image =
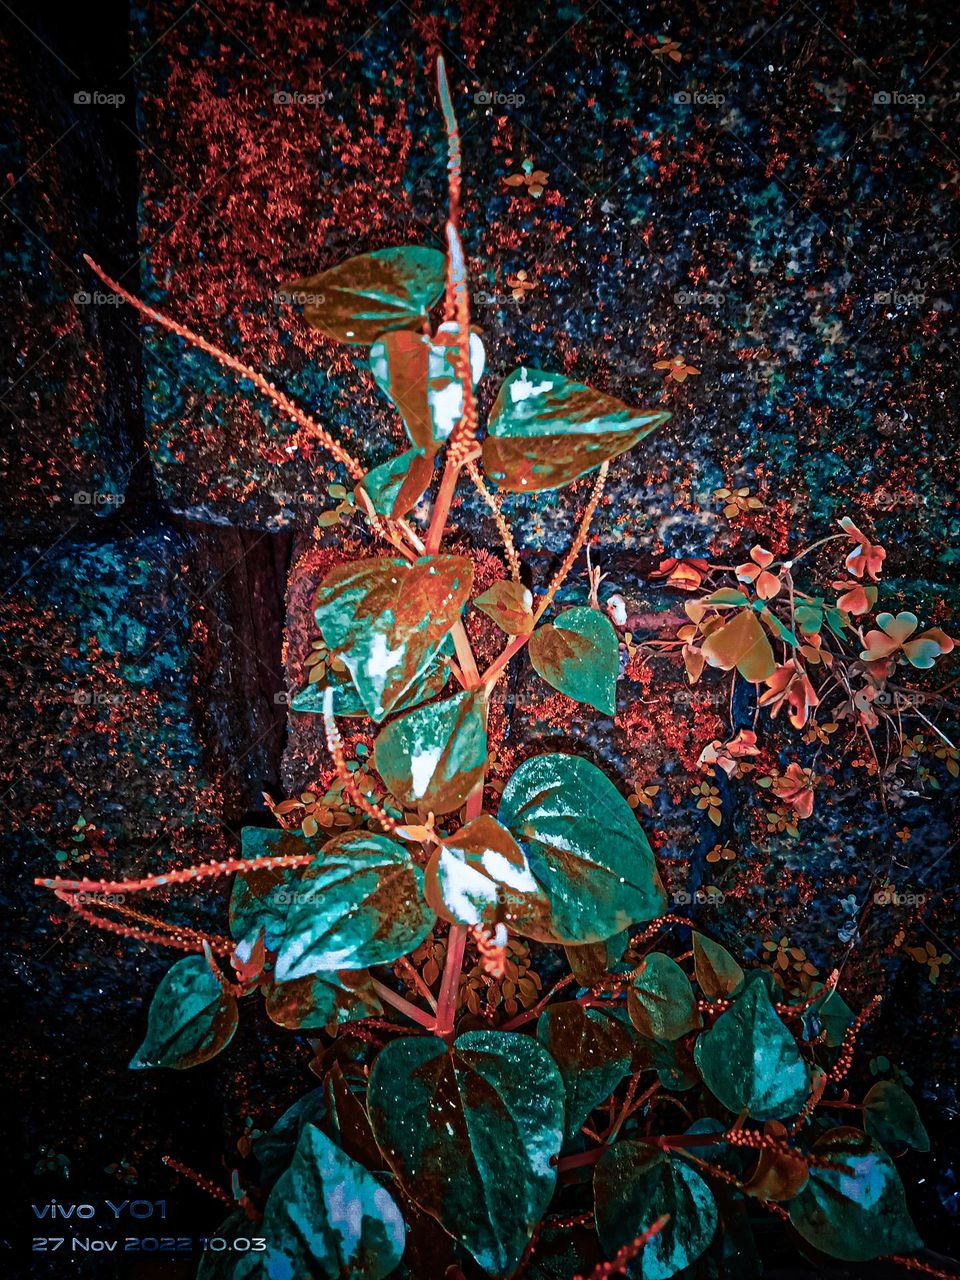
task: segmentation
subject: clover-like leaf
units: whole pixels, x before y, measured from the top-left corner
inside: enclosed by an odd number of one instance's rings
[[[146,1037],[129,1064],[133,1069],[161,1067],[184,1069],[204,1063],[221,1051],[232,1039],[238,1023],[237,999],[225,991],[204,955],[191,955],[175,963],[162,978],[150,1005]]]
[[[634,977],[628,989],[628,1011],[634,1027],[643,1035],[651,1039],[666,1041],[676,1040],[702,1026],[695,996],[688,978],[678,963],[664,953],[652,952],[646,956],[640,973]]]
[[[246,1255],[235,1268],[236,1280],[258,1280],[262,1277],[294,1280],[383,1280],[395,1270],[403,1254],[406,1232],[403,1218],[393,1198],[377,1178],[338,1147],[315,1125],[309,1122],[303,1127],[290,1167],[277,1180],[266,1202],[261,1232],[267,1241],[265,1253]]]
[[[417,246],[402,246],[382,249],[351,258],[321,273],[291,282],[282,291],[292,302],[302,304],[304,317],[313,328],[341,342],[368,345],[390,330],[420,328],[429,309],[436,302],[444,288],[446,269],[445,255],[433,249]]]
[[[448,813],[462,805],[483,774],[487,759],[486,698],[481,691],[462,692],[441,702],[419,707],[388,723],[377,736],[373,759],[375,767],[392,794],[406,806],[437,813]]]
[[[727,1011],[720,1015],[713,1027],[699,1036],[695,1049],[695,1061],[707,1086],[719,1101],[735,1114],[745,1109],[758,1120],[780,1119],[797,1114],[807,1100],[810,1090],[809,1070],[792,1035],[777,1014],[762,981],[754,980],[749,982]]]
[[[434,924],[434,914],[423,900],[423,874],[405,846],[384,836],[365,832],[347,832],[334,837],[325,844],[319,857],[303,871],[283,896],[290,898],[275,967],[276,981],[285,982],[315,974],[392,962],[420,945]]]
[[[885,1146],[898,1148],[908,1146],[922,1152],[930,1151],[930,1141],[915,1104],[909,1095],[896,1082],[884,1080],[874,1084],[864,1098],[864,1127],[867,1133]]]
[[[616,713],[616,683],[619,670],[619,643],[616,631],[608,618],[596,608],[575,607],[563,611],[552,624],[546,624],[533,633],[528,644],[530,660],[537,673],[555,689],[578,701],[586,703],[611,716]]]
[[[736,669],[749,682],[758,683],[773,674],[777,664],[768,638],[755,612],[751,609],[746,608],[738,611],[730,621],[712,630],[703,642],[701,651],[710,666],[726,670]]]
[[[496,582],[487,590],[473,600],[474,605],[492,619],[503,632],[510,635],[529,635],[533,629],[534,621],[532,609],[533,599],[531,591],[521,582],[510,579],[504,579]]]
[[[835,1167],[810,1167],[808,1183],[790,1205],[790,1223],[806,1241],[822,1252],[845,1261],[866,1261],[885,1254],[910,1252],[923,1246],[907,1210],[903,1186],[893,1161],[876,1142],[858,1129],[843,1127],[830,1130],[814,1143],[810,1152]]]
[[[584,758],[560,754],[549,754],[529,758],[515,771],[504,790],[498,817],[525,850],[532,873],[549,900],[551,912],[550,932],[558,940],[572,944],[602,941],[635,923],[653,919],[665,910],[666,898],[646,836],[623,797],[599,769]]]
[[[368,1110],[376,1140],[405,1192],[469,1250],[481,1267],[497,1277],[514,1271],[553,1194],[557,1174],[550,1160],[559,1153],[563,1137],[564,1083],[548,1052],[530,1036],[498,1031],[471,1031],[460,1036],[451,1048],[433,1036],[404,1037],[389,1043],[377,1056],[369,1079]]]
[[[452,922],[473,926],[482,924],[491,926],[504,921],[514,932],[543,941],[555,941],[550,931],[550,904],[531,871],[525,855],[511,835],[492,815],[483,814],[438,843],[425,870],[425,899],[437,914]]]
[[[727,998],[739,991],[744,979],[744,971],[731,954],[720,944],[694,930],[693,937],[694,967],[696,979],[705,996],[709,998]]]
[[[472,585],[472,565],[468,558],[440,555],[422,558],[411,564],[399,559],[381,558],[339,565],[326,575],[315,596],[315,616],[328,648],[338,655],[347,668],[368,714],[379,721],[409,694],[433,662],[446,635],[457,622]]]
[[[593,1176],[597,1229],[604,1248],[610,1256],[641,1234],[665,1213],[670,1218],[662,1230],[648,1243],[631,1267],[630,1274],[638,1280],[667,1280],[697,1260],[709,1246],[716,1232],[718,1217],[714,1196],[706,1182],[693,1168],[676,1157],[636,1141],[618,1142],[599,1159]]]
[[[537,1037],[550,1053],[562,1076],[566,1097],[565,1130],[568,1140],[576,1135],[593,1109],[610,1096],[631,1069],[633,1050],[632,1038],[627,1028],[598,1009],[587,1007],[576,1000],[552,1004],[541,1016],[537,1025]]]
[[[558,374],[524,367],[511,373],[501,386],[488,423],[488,433],[483,446],[483,467],[500,488],[515,492],[531,492],[562,486],[633,447],[671,414],[667,412],[634,409],[616,399]]]

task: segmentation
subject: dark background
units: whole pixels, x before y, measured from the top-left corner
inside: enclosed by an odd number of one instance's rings
[[[61,7],[17,2],[0,8],[2,75],[3,432],[0,443],[5,741],[0,758],[5,986],[4,1071],[14,1192],[7,1197],[10,1274],[62,1275],[83,1265],[25,1258],[35,1203],[166,1197],[175,1235],[213,1230],[221,1208],[161,1165],[168,1153],[226,1186],[247,1121],[263,1127],[310,1084],[308,1046],[248,1010],[228,1055],[188,1074],[127,1072],[151,992],[170,956],[68,922],[31,881],[58,870],[57,850],[73,851],[72,867],[110,876],[230,856],[244,821],[266,822],[260,793],[294,792],[321,779],[326,766],[312,720],[286,714],[311,626],[305,604],[324,558],[310,532],[334,474],[321,458],[282,452],[289,426],[212,364],[117,306],[83,300],[100,288],[80,257],[86,250],[134,291],[274,376],[372,464],[394,452],[401,431],[365,373],[278,304],[277,286],[356,252],[398,242],[439,243],[446,163],[429,66],[445,49],[464,139],[465,230],[490,368],[484,395],[517,363],[557,369],[637,403],[667,398],[674,417],[641,453],[614,464],[595,552],[651,635],[677,615],[678,597],[648,579],[662,554],[708,555],[730,540],[712,490],[746,484],[765,501],[756,536],[798,545],[831,532],[843,513],[869,526],[888,549],[886,601],[949,627],[957,601],[956,381],[957,23],[953,6],[774,4],[473,6],[166,3]],[[901,1161],[913,1213],[929,1246],[949,1253],[957,1208],[955,865],[950,776],[907,793],[886,813],[864,775],[840,757],[830,795],[796,841],[759,838],[751,794],[728,787],[721,838],[740,851],[723,884],[727,906],[692,908],[737,953],[757,959],[763,940],[789,934],[824,974],[843,963],[845,994],[855,1008],[883,983],[884,1007],[865,1035],[855,1090],[878,1052],[910,1075],[935,1150]],[[504,760],[573,739],[627,789],[638,776],[669,780],[646,822],[676,891],[715,879],[704,858],[718,837],[682,790],[702,746],[720,731],[727,709],[676,698],[685,685],[675,667],[624,687],[617,723],[597,723],[547,697],[521,664],[503,709]],[[876,919],[852,949],[838,940],[841,898],[863,892],[906,824],[914,837],[894,858],[897,888],[924,896],[922,908]],[[546,580],[584,498],[582,488],[514,504],[535,579]],[[179,894],[170,909],[222,932],[223,892]],[[951,956],[935,986],[894,941],[899,930]],[[528,157],[549,176],[543,196],[521,198],[502,181]],[[653,362],[680,352],[702,372],[668,393]],[[482,512],[468,502],[454,513],[464,544],[492,546]],[[178,1275],[176,1263],[117,1270],[98,1260],[90,1274]],[[506,279],[522,269],[536,285],[518,304]],[[276,93],[322,94],[319,105],[277,104]],[[119,104],[75,102],[78,91],[124,96]],[[678,42],[680,62],[654,52],[658,35]],[[525,99],[487,106],[478,93]],[[72,842],[80,814],[92,833]],[[128,1161],[135,1184],[110,1168]]]

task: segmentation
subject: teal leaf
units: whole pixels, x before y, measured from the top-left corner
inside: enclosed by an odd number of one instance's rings
[[[290,703],[292,711],[320,715],[324,714],[324,697],[327,686],[334,688],[333,714],[337,717],[367,717],[367,711],[351,678],[328,668],[324,680],[311,683],[294,695]],[[391,710],[397,714],[432,698],[442,692],[449,678],[449,667],[443,657],[453,652],[450,636],[446,636],[434,659]]]
[[[897,1147],[907,1146],[922,1152],[930,1151],[930,1141],[916,1106],[910,1096],[898,1085],[891,1081],[879,1081],[871,1087],[864,1101],[864,1127],[867,1133],[886,1147]]]
[[[608,618],[596,608],[576,607],[563,611],[553,624],[546,624],[534,632],[528,644],[530,660],[536,672],[554,688],[572,698],[592,706],[607,715],[614,716],[616,711],[616,683],[619,670],[619,643],[616,631]]]
[[[633,1051],[631,1035],[624,1026],[598,1009],[584,1006],[576,1000],[551,1005],[541,1016],[537,1025],[537,1037],[550,1053],[563,1079],[566,1100],[565,1129],[567,1139],[574,1137],[586,1121],[591,1111],[610,1096],[630,1071]]]
[[[550,929],[557,940],[571,944],[602,941],[635,923],[651,920],[666,910],[666,897],[647,838],[626,801],[604,774],[586,759],[562,754],[534,756],[519,766],[505,786],[498,817],[525,850],[532,873],[550,901],[552,919]]]
[[[778,1016],[763,984],[755,980],[749,983],[725,1013],[721,1014],[711,1029],[699,1036],[695,1049],[695,1060],[708,1088],[725,1107],[738,1115],[745,1107],[755,1120],[781,1119],[799,1113],[808,1097],[810,1090],[810,1075],[793,1036]]]
[[[439,555],[421,558],[411,565],[401,559],[380,558],[340,565],[328,573],[315,596],[315,618],[329,649],[337,654],[348,669],[363,703],[372,718],[380,720],[412,690],[436,658],[443,640],[459,618],[472,586],[472,564],[468,558]]]
[[[287,1029],[305,1031],[335,1030],[337,1026],[349,1021],[382,1013],[382,1007],[370,983],[369,975],[361,971],[318,972],[289,982],[271,982],[265,993],[265,1010],[273,1022]]]
[[[499,487],[514,492],[531,492],[563,486],[634,446],[657,426],[671,416],[666,412],[633,409],[620,401],[556,373],[522,367],[510,374],[501,387],[489,418],[488,433],[483,446],[483,468]]]
[[[326,842],[319,858],[273,896],[282,895],[287,914],[275,967],[275,978],[281,983],[319,973],[390,963],[417,947],[429,933],[436,918],[423,899],[423,874],[405,846],[382,835],[349,831]]]
[[[452,1048],[433,1036],[406,1037],[389,1043],[375,1059],[369,1082],[368,1111],[377,1142],[405,1192],[469,1250],[481,1267],[497,1277],[514,1271],[552,1196],[557,1176],[551,1161],[559,1152],[563,1138],[564,1090],[561,1076],[547,1051],[530,1036],[498,1031],[472,1031],[459,1036]]]
[[[790,1223],[804,1239],[821,1252],[846,1261],[865,1261],[887,1254],[911,1252],[923,1246],[908,1213],[903,1186],[892,1160],[870,1137],[856,1129],[843,1127],[828,1131],[812,1145],[811,1153],[839,1168],[810,1167],[808,1183],[790,1205]]]
[[[365,476],[361,484],[378,514],[393,518],[401,518],[414,508],[433,479],[435,467],[433,457],[425,455],[423,450],[414,446],[403,453],[372,469]]]
[[[652,952],[645,957],[642,970],[632,981],[628,989],[627,1005],[632,1024],[643,1036],[660,1041],[674,1041],[702,1026],[695,995],[686,974],[677,962],[663,953]]]
[[[267,951],[278,951],[285,937],[289,909],[305,868],[267,868],[238,874],[234,881],[229,910],[231,936],[236,940],[241,959],[247,959],[262,931]],[[320,859],[327,836],[305,837],[298,831],[272,828],[244,827],[241,832],[241,849],[243,858],[306,856]]]
[[[445,288],[446,256],[433,249],[416,246],[402,246],[383,249],[351,258],[319,274],[301,279],[284,286],[283,292],[294,303],[302,306],[304,316],[310,326],[340,342],[368,345],[391,329],[419,329],[430,308]]]
[[[236,1280],[357,1280],[382,1280],[397,1268],[403,1253],[406,1234],[403,1218],[392,1196],[373,1175],[334,1144],[320,1129],[310,1122],[303,1127],[291,1165],[278,1179],[268,1197],[259,1233],[268,1241],[265,1254],[246,1256],[236,1269]]]
[[[855,1021],[855,1015],[841,995],[833,988],[823,988],[821,993],[804,1014],[804,1026],[806,1036],[811,1039],[823,1038],[823,1043],[829,1048],[839,1048],[843,1043],[846,1033]]]
[[[134,1069],[160,1067],[184,1069],[206,1062],[222,1050],[232,1039],[238,1023],[237,999],[225,992],[204,955],[191,955],[175,963],[162,978],[150,1004],[146,1037],[129,1064]]]
[[[377,383],[401,413],[407,433],[413,444],[430,456],[447,440],[462,413],[463,395],[456,368],[458,327],[454,321],[442,324],[432,339],[424,334],[405,331],[388,333],[374,343],[370,351],[370,368]],[[470,346],[472,381],[475,386],[483,372],[485,357],[482,340],[478,334],[470,333]]]
[[[460,807],[482,777],[487,762],[486,697],[481,691],[464,691],[446,700],[419,707],[388,723],[377,736],[373,759],[374,765],[390,792],[407,807],[441,814],[448,813]]]
[[[308,1123],[320,1125],[326,1116],[326,1103],[323,1089],[318,1086],[296,1100],[279,1118],[267,1132],[258,1134],[252,1141],[252,1149],[260,1168],[260,1184],[266,1189],[270,1188],[285,1169],[290,1165],[302,1131]]]
[[[704,995],[708,998],[727,998],[735,994],[743,984],[744,971],[734,958],[723,946],[694,930],[693,937],[694,967],[696,979]]]
[[[636,1280],[667,1280],[695,1262],[708,1248],[716,1231],[718,1219],[715,1199],[705,1180],[682,1160],[644,1144],[630,1141],[617,1143],[602,1156],[595,1169],[594,1183],[597,1229],[605,1251],[611,1256],[646,1230],[665,1213],[671,1215],[665,1226],[644,1248],[629,1270]]]

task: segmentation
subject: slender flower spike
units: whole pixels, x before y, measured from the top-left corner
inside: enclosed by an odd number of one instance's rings
[[[856,544],[853,551],[848,554],[845,563],[848,570],[855,578],[862,578],[866,572],[872,581],[877,581],[887,552],[881,545],[871,543],[868,537],[846,516],[839,521],[840,526]]]
[[[954,641],[938,628],[931,628],[915,639],[910,639],[919,624],[916,615],[905,611],[895,616],[889,613],[877,614],[878,629],[867,631],[864,641],[865,647],[860,654],[862,661],[875,662],[891,658],[901,652],[914,667],[925,669],[932,667],[937,657],[949,652],[954,648]]]
[[[750,552],[750,561],[736,566],[736,577],[742,582],[754,584],[759,597],[764,600],[772,599],[779,593],[782,583],[778,575],[769,572],[768,568],[774,559],[773,554],[759,545],[755,545]]]

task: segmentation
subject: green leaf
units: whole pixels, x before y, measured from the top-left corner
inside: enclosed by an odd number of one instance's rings
[[[541,1016],[537,1025],[537,1037],[550,1053],[562,1076],[566,1096],[565,1129],[567,1139],[573,1138],[584,1124],[592,1110],[611,1095],[630,1070],[633,1050],[631,1037],[627,1029],[595,1008],[585,1007],[576,1000],[551,1005]]]
[[[532,592],[522,583],[508,578],[496,582],[486,591],[474,599],[473,604],[493,620],[504,633],[511,635],[527,635],[532,632],[534,623],[532,609],[533,601]]]
[[[368,1111],[377,1142],[406,1193],[470,1251],[481,1267],[497,1277],[514,1271],[552,1196],[557,1176],[550,1160],[559,1153],[563,1136],[563,1081],[548,1052],[529,1036],[497,1031],[471,1031],[460,1036],[451,1049],[435,1036],[406,1037],[389,1043],[375,1059],[369,1082]]]
[[[260,1183],[266,1189],[271,1187],[290,1164],[303,1129],[309,1123],[320,1125],[326,1115],[326,1106],[323,1088],[318,1086],[299,1098],[286,1110],[269,1130],[254,1137],[252,1144],[253,1153],[260,1165]]]
[[[467,925],[507,923],[514,932],[546,942],[556,941],[550,931],[550,904],[534,878],[524,853],[510,834],[492,815],[483,814],[437,844],[425,871],[425,897],[432,909],[445,920]]]
[[[893,1162],[878,1144],[859,1130],[844,1127],[828,1131],[812,1145],[811,1153],[841,1167],[837,1168],[811,1167],[807,1186],[790,1204],[790,1222],[803,1238],[821,1252],[846,1261],[866,1261],[885,1254],[910,1252],[923,1246],[907,1210],[903,1187]]]
[[[326,842],[319,858],[302,872],[292,891],[275,890],[289,900],[284,928],[275,968],[276,979],[281,983],[319,973],[391,963],[420,944],[433,927],[434,915],[423,900],[423,873],[413,860],[406,847],[381,835],[349,831]]]
[[[531,662],[537,673],[555,689],[578,701],[586,703],[612,717],[616,711],[616,683],[619,670],[619,643],[616,631],[608,618],[598,610],[587,607],[574,607],[562,612],[554,623],[541,626],[531,637],[528,647]]]
[[[798,1114],[810,1093],[810,1075],[794,1038],[777,1014],[762,982],[751,980],[727,1012],[720,1015],[713,1027],[699,1037],[695,1049],[695,1060],[707,1086],[719,1101],[736,1114],[746,1108],[755,1120],[779,1119]]]
[[[333,1143],[319,1128],[309,1122],[302,1130],[291,1165],[276,1182],[267,1201],[260,1233],[267,1239],[266,1253],[246,1256],[236,1269],[236,1280],[264,1277],[274,1280],[382,1280],[398,1267],[403,1252],[406,1233],[402,1215],[390,1194],[375,1177]]]
[[[382,1013],[382,1007],[371,985],[368,973],[343,970],[339,973],[325,972],[286,982],[271,982],[265,994],[265,1010],[272,1021],[285,1028],[293,1030],[333,1030],[344,1022]]]
[[[423,450],[414,446],[403,453],[370,470],[363,479],[362,486],[369,497],[375,511],[382,515],[393,518],[402,518],[417,504],[433,478],[435,466],[432,456],[426,456]]]
[[[462,389],[456,370],[458,325],[454,322],[446,322],[432,339],[424,334],[402,331],[386,334],[374,343],[370,351],[370,368],[377,383],[401,413],[407,433],[412,442],[431,456],[448,439],[462,412]],[[482,340],[477,333],[470,333],[472,383],[476,385],[482,375],[485,359]]]
[[[558,941],[574,944],[602,941],[635,923],[650,920],[665,912],[666,898],[649,844],[630,807],[606,776],[586,759],[562,754],[549,754],[529,758],[513,774],[504,791],[498,817],[524,848],[533,874],[545,893],[551,906],[551,932]]]
[[[262,930],[267,950],[276,952],[285,938],[288,912],[295,893],[299,891],[303,868],[270,868],[238,874],[234,881],[229,910],[231,936],[237,941],[241,959],[247,959]],[[270,828],[246,827],[241,830],[241,851],[244,859],[309,855],[320,859],[327,835],[310,838],[303,836],[299,831]]]
[[[481,691],[464,691],[446,700],[420,707],[387,724],[377,736],[373,759],[374,765],[390,792],[406,806],[441,814],[448,813],[460,807],[483,775],[487,757],[486,698]]]
[[[772,675],[777,665],[770,643],[755,613],[750,608],[743,608],[729,621],[712,631],[703,642],[701,650],[709,665],[725,670],[736,668],[745,680],[756,684]]]
[[[380,720],[411,692],[435,659],[444,638],[458,620],[472,587],[472,565],[468,558],[442,555],[420,558],[413,565],[399,559],[382,558],[339,565],[326,576],[315,596],[315,616],[326,644],[347,666],[364,706],[374,719]]]
[[[631,448],[671,415],[667,412],[636,410],[613,398],[558,374],[524,367],[515,371],[503,382],[491,413],[483,449],[483,467],[500,488],[515,492],[530,492],[562,486]]]
[[[839,1048],[843,1043],[846,1033],[855,1021],[855,1015],[841,995],[833,988],[823,988],[823,992],[808,1009],[804,1015],[805,1035],[811,1040],[823,1035],[823,1041],[828,1048]],[[814,983],[812,988],[823,985]]]
[[[185,1069],[206,1062],[222,1050],[232,1039],[238,1023],[237,999],[226,993],[203,955],[191,955],[175,963],[162,978],[150,1005],[146,1037],[129,1064],[134,1069],[158,1067]]]
[[[303,278],[284,286],[283,293],[302,305],[304,316],[310,326],[341,342],[369,345],[390,330],[420,328],[429,308],[436,302],[444,288],[446,267],[445,255],[435,250],[417,246],[404,246],[383,249],[351,258],[317,275]]]
[[[709,1186],[697,1172],[677,1158],[639,1142],[619,1142],[601,1157],[594,1173],[594,1193],[598,1234],[609,1256],[644,1232],[664,1213],[671,1217],[661,1232],[647,1244],[629,1270],[639,1280],[667,1280],[697,1260],[709,1246],[717,1229],[717,1206]]]
[[[702,1026],[693,989],[685,973],[678,963],[663,953],[653,952],[646,956],[642,972],[633,979],[628,991],[627,1006],[632,1023],[641,1034],[649,1038],[664,1041],[676,1040]]]
[[[703,599],[701,603],[714,606],[719,608],[749,605],[749,597],[741,591],[735,588],[720,588]]]
[[[567,961],[579,985],[592,987],[621,959],[630,939],[629,929],[603,942],[568,946],[564,948]]]
[[[744,979],[744,971],[731,954],[720,944],[695,931],[693,935],[693,948],[696,981],[707,998],[726,998],[735,994],[740,988]]]
[[[333,714],[338,717],[366,717],[368,713],[352,680],[347,676],[341,676],[328,668],[324,680],[311,683],[294,695],[291,701],[291,711],[322,715],[324,711],[324,694],[327,687],[334,688]],[[452,654],[453,647],[448,635],[441,645],[433,661],[392,709],[394,713],[399,713],[434,697],[442,691],[449,678],[449,666],[443,659],[446,654]]]
[[[879,1081],[869,1090],[864,1101],[864,1127],[867,1133],[886,1147],[907,1146],[926,1153],[930,1148],[929,1138],[913,1100],[900,1086],[891,1081]]]

